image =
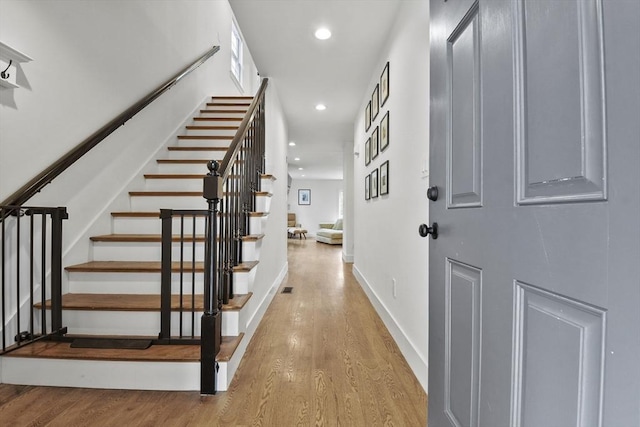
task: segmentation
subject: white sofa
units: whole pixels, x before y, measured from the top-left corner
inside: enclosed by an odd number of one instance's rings
[[[316,241],[318,242],[335,245],[341,245],[343,237],[343,219],[339,219],[334,223],[319,223],[320,229],[316,233]]]

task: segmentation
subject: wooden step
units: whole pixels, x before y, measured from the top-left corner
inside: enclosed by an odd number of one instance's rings
[[[178,140],[232,140],[234,136],[232,135],[178,135]],[[228,149],[228,147],[215,147],[219,149],[225,148],[223,149]]]
[[[89,240],[96,242],[161,242],[163,237],[159,234],[111,234],[107,235],[91,236]],[[184,235],[182,239],[180,235],[172,235],[172,241],[177,242],[182,240],[186,242],[205,242],[205,235],[196,235],[195,238],[190,235]]]
[[[161,263],[156,261],[92,261],[65,267],[65,270],[69,272],[97,272],[130,273],[157,273],[161,272]],[[258,263],[258,261],[248,261],[233,267],[233,272],[247,272],[252,270]],[[191,271],[195,269],[195,272],[204,272],[204,262],[195,262],[195,268],[191,267],[191,262],[184,262],[184,271]],[[180,272],[180,263],[176,261],[172,263],[172,272]]]
[[[204,174],[144,174],[144,179],[202,179],[207,175],[203,173]]]
[[[162,241],[162,236],[159,234],[111,234],[107,235],[91,236],[89,240],[96,242],[147,242],[158,243]],[[251,242],[262,240],[264,238],[264,234],[258,234],[254,235],[246,235],[241,238],[242,241]],[[196,235],[195,239],[190,235],[184,235],[184,242],[205,242],[205,235]],[[172,241],[180,241],[182,236],[173,234]]]
[[[260,175],[261,179],[269,179],[273,181],[276,181],[277,179],[274,175],[268,174],[262,174]]]
[[[118,212],[112,212],[111,216],[115,218],[159,218],[159,211],[155,212],[135,212],[122,211]],[[249,217],[265,217],[269,214],[266,212],[249,212]]]
[[[229,118],[224,117],[220,118],[221,117],[194,117],[193,120],[196,121],[234,121],[241,122],[243,118],[233,117],[227,117]]]
[[[194,197],[198,196],[202,197],[202,191],[195,192],[175,191],[130,191],[129,194],[130,196],[145,197],[154,197],[158,196],[163,197]]]
[[[254,98],[251,96],[211,96],[212,100],[251,100]]]
[[[200,346],[175,344],[171,345],[153,345],[145,350],[101,349],[71,348],[71,342],[39,341],[16,350],[4,357],[16,357],[85,360],[129,361],[188,362],[198,362],[200,358]],[[217,362],[228,362],[233,355],[244,336],[244,332],[237,336],[223,336],[219,352],[216,358]],[[149,337],[154,339],[157,337]]]
[[[223,126],[203,125],[190,125],[186,126],[187,131],[188,130],[213,130],[217,131],[230,130],[236,130],[240,127],[238,126]]]
[[[222,109],[218,110],[214,109],[202,109],[201,108],[200,113],[204,113],[223,114],[244,114],[248,111],[246,110],[226,110]]]
[[[64,294],[62,297],[62,310],[94,311],[124,311],[147,312],[159,312],[161,305],[161,299],[160,295],[147,294]],[[242,309],[251,297],[252,293],[237,295],[230,299],[228,304],[223,304],[222,311],[238,311]],[[204,311],[204,296],[201,294],[195,295],[193,307],[197,311]],[[171,307],[172,311],[180,311],[180,295],[171,295]],[[191,310],[191,295],[183,295],[182,300],[182,308],[185,310]],[[48,310],[51,306],[51,302],[47,299],[46,304]],[[42,308],[42,304],[38,303],[34,305],[38,309]]]
[[[202,164],[206,165],[210,160],[204,159],[158,159],[155,161],[159,164]]]
[[[169,146],[167,151],[207,151],[226,152],[230,147],[209,147],[203,146],[205,147],[199,146]],[[195,139],[209,139],[209,137],[204,138],[192,138]]]
[[[238,106],[238,107],[242,106],[249,107],[251,104],[251,102],[239,102],[235,103],[229,102],[212,102],[205,105],[210,106]]]

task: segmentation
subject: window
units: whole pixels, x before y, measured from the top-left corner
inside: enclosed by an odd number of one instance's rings
[[[243,56],[243,42],[241,38],[235,22],[232,22],[231,43],[231,70],[232,74],[235,78],[238,84],[242,87]]]

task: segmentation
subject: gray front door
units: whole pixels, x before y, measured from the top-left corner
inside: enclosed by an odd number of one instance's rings
[[[439,186],[439,199],[431,203],[430,220],[439,224],[438,240],[430,239],[429,366],[429,426],[530,426],[553,427],[584,426],[640,427],[640,0],[431,0],[431,185]]]

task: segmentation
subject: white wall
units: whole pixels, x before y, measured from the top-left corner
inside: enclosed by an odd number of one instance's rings
[[[35,61],[23,64],[20,74],[24,88],[0,91],[0,201],[6,197],[92,133],[215,45],[221,45],[221,51],[181,82],[116,131],[32,199],[29,204],[68,206],[70,218],[65,225],[65,248],[70,248],[77,242],[85,246],[87,230],[115,200],[115,206],[126,202],[117,198],[133,179],[138,179],[141,167],[153,158],[155,152],[171,141],[206,97],[216,94],[242,95],[230,74],[230,40],[232,12],[227,1],[199,2],[182,2],[149,0],[119,1],[94,1],[70,0],[61,2],[2,0],[0,18],[0,40],[30,55]],[[247,48],[245,54],[245,93],[252,94],[256,87],[255,67]],[[105,232],[109,224],[103,221],[97,228]]]
[[[429,20],[428,1],[408,1],[401,4],[396,23],[388,38],[388,46],[382,50],[378,61],[371,74],[371,80],[363,99],[354,130],[355,150],[361,153],[354,161],[354,273],[384,321],[421,384],[427,390],[428,322],[428,240],[420,237],[417,230],[420,223],[428,222],[428,202],[426,198],[428,180],[421,177],[421,171],[428,158],[429,124]],[[368,133],[364,129],[364,109],[387,61],[390,61],[390,96]],[[379,123],[386,111],[390,111],[390,146],[367,167],[364,163],[364,145],[368,135]],[[364,177],[389,159],[389,195],[367,201],[364,198]],[[393,278],[397,282],[395,298],[392,285]]]
[[[342,257],[344,262],[352,263],[354,259],[354,184],[354,143],[352,141],[345,144],[343,156],[344,174],[344,226],[342,250]]]
[[[308,231],[308,236],[314,236],[319,228],[319,222],[335,222],[338,218],[339,191],[343,191],[343,180],[313,180],[293,179],[288,199],[289,208],[289,212],[296,213],[297,222]],[[298,189],[311,189],[311,205],[298,205]]]

